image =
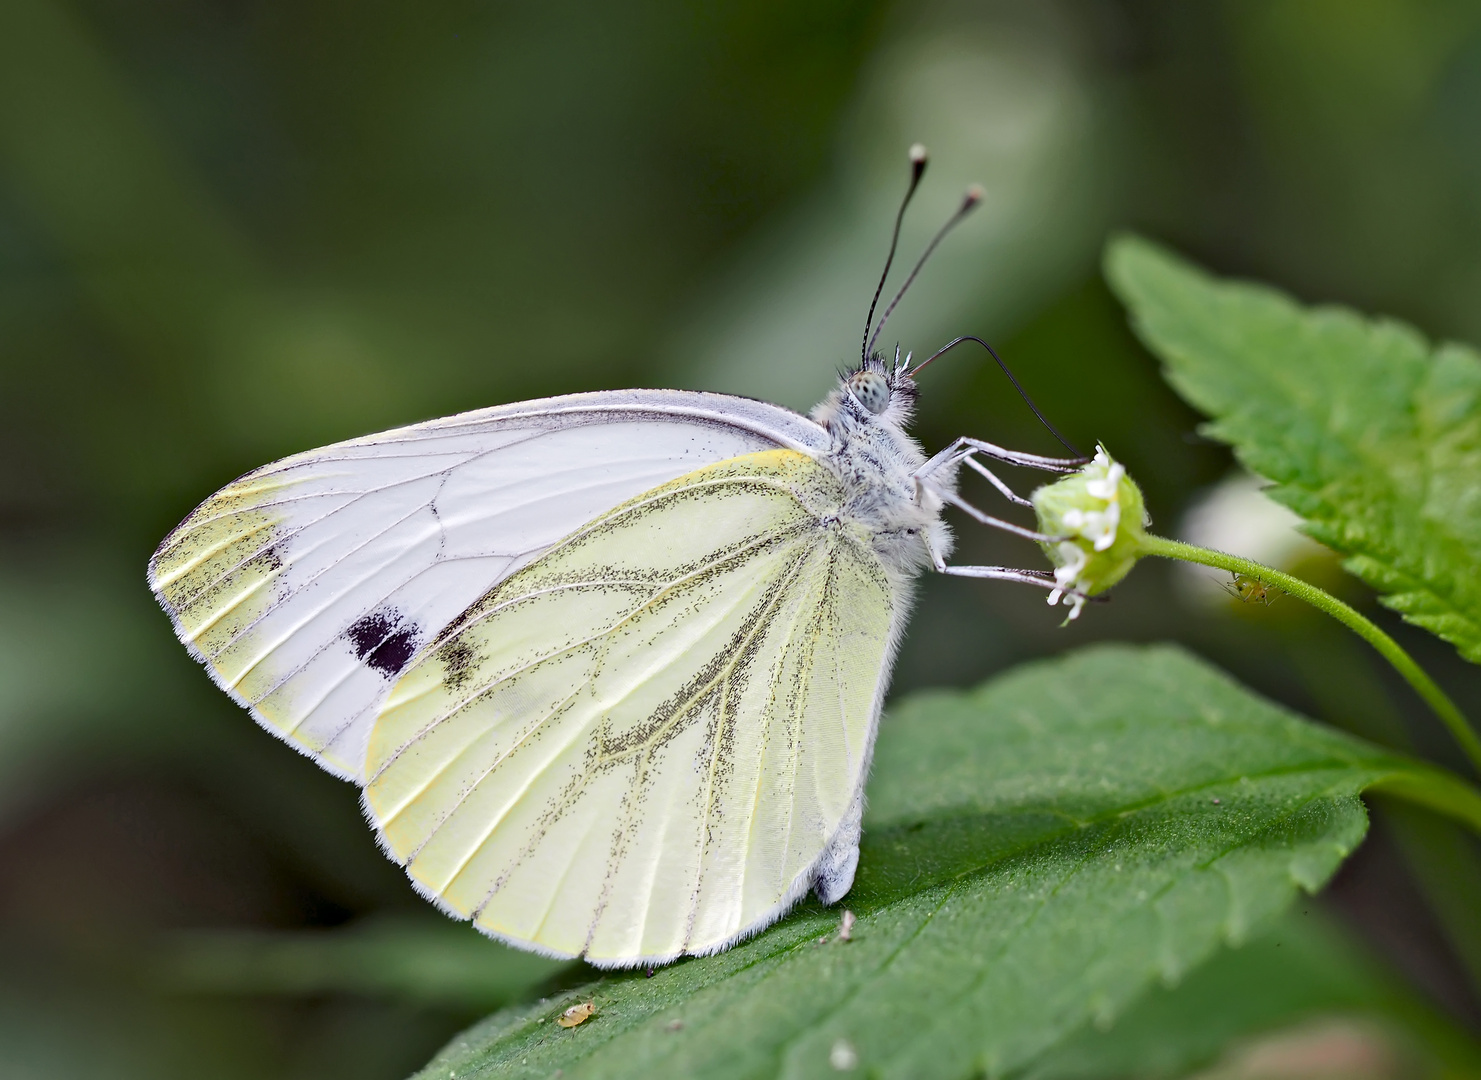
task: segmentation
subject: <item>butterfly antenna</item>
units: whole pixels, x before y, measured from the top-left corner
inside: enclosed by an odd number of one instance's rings
[[[1046,428],[1062,445],[1083,462],[1090,460],[1059,432],[1038,407],[1004,361],[986,341],[976,336],[964,335],[954,339],[908,372],[909,376],[914,380],[918,373],[936,359],[955,347],[965,342],[974,342],[985,348],[997,363],[1034,414]]]
[[[961,205],[940,229],[927,246],[909,275],[884,312],[865,348],[865,355],[871,353],[888,319],[911,285],[928,259],[945,236],[979,204],[985,195],[981,185],[973,184],[968,189]]]
[[[889,252],[866,318],[862,348],[861,360],[867,360],[870,326],[897,249],[904,214],[915,193],[925,170],[928,158],[926,149],[920,142],[911,146],[909,152],[911,175],[909,186],[897,212]]]

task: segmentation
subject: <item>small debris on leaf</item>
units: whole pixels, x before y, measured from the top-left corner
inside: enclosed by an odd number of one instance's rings
[[[852,911],[845,909],[842,914],[838,935],[840,941],[848,942],[851,941],[852,930],[856,922],[856,917]]]
[[[857,1052],[853,1046],[848,1040],[840,1038],[833,1045],[830,1051],[829,1058],[830,1066],[837,1072],[851,1071],[858,1067],[859,1061]]]
[[[673,1019],[666,1026],[666,1030],[672,1032],[676,1032],[682,1029],[684,1025],[682,1020],[678,1019]]]
[[[563,1028],[573,1028],[585,1022],[597,1012],[593,1002],[589,1001],[572,1006],[564,1011],[557,1019],[557,1023]]]

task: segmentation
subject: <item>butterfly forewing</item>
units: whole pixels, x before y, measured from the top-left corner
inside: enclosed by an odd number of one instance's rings
[[[776,449],[720,462],[658,487],[590,523],[488,592],[410,665],[389,696],[369,738],[366,803],[386,845],[424,891],[489,933],[552,952],[628,964],[715,949],[773,920],[811,882],[812,870],[859,794],[883,681],[895,603],[889,580],[867,541],[835,518],[845,495],[841,481],[806,454]]]
[[[363,781],[366,738],[385,696],[412,656],[488,589],[584,523],[643,491],[712,462],[759,449],[816,442],[822,432],[806,420],[776,407],[713,395],[626,391],[529,402],[426,423],[301,454],[247,475],[207,500],[166,539],[150,564],[150,584],[176,624],[177,633],[218,682],[265,725],[340,775]]]

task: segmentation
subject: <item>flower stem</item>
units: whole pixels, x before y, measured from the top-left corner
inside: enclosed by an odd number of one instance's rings
[[[1416,662],[1390,637],[1371,621],[1347,604],[1305,581],[1251,560],[1149,534],[1142,539],[1141,553],[1214,567],[1258,578],[1261,582],[1275,586],[1325,612],[1351,629],[1376,649],[1420,695],[1449,730],[1479,772],[1481,768],[1481,740],[1454,703]]]

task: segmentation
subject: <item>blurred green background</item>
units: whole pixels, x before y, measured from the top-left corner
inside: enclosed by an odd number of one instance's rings
[[[807,408],[853,356],[913,140],[934,154],[903,245],[911,256],[975,180],[987,198],[926,271],[886,337],[922,351],[964,332],[994,340],[1052,419],[1083,444],[1103,439],[1141,481],[1164,531],[1232,464],[1164,385],[1098,277],[1097,254],[1111,229],[1136,227],[1219,269],[1414,321],[1431,335],[1481,341],[1481,4],[1471,0],[1067,0],[1055,3],[635,0],[631,2],[7,0],[0,4],[0,1075],[8,1077],[403,1077],[465,1023],[561,970],[497,946],[434,913],[378,853],[351,790],[256,729],[184,654],[144,587],[144,563],[160,536],[222,482],[277,456],[396,424],[540,394],[637,385],[722,389]],[[1269,695],[1367,736],[1460,764],[1412,699],[1355,644],[1291,604],[1241,608],[1204,580],[1148,565],[1068,630],[1030,591],[982,582],[927,581],[895,688],[971,683],[1019,661],[1103,638],[1183,641]],[[1470,840],[1379,808],[1374,834],[1324,900],[1385,971],[1473,1030],[1481,1030],[1481,877]],[[919,432],[931,448],[962,432],[1045,453],[1056,447],[982,355],[960,351],[926,375]],[[1476,671],[1343,585],[1474,711],[1481,697]],[[1031,545],[962,528],[961,558],[1035,565]],[[1447,874],[1411,874],[1416,850],[1451,850]]]

